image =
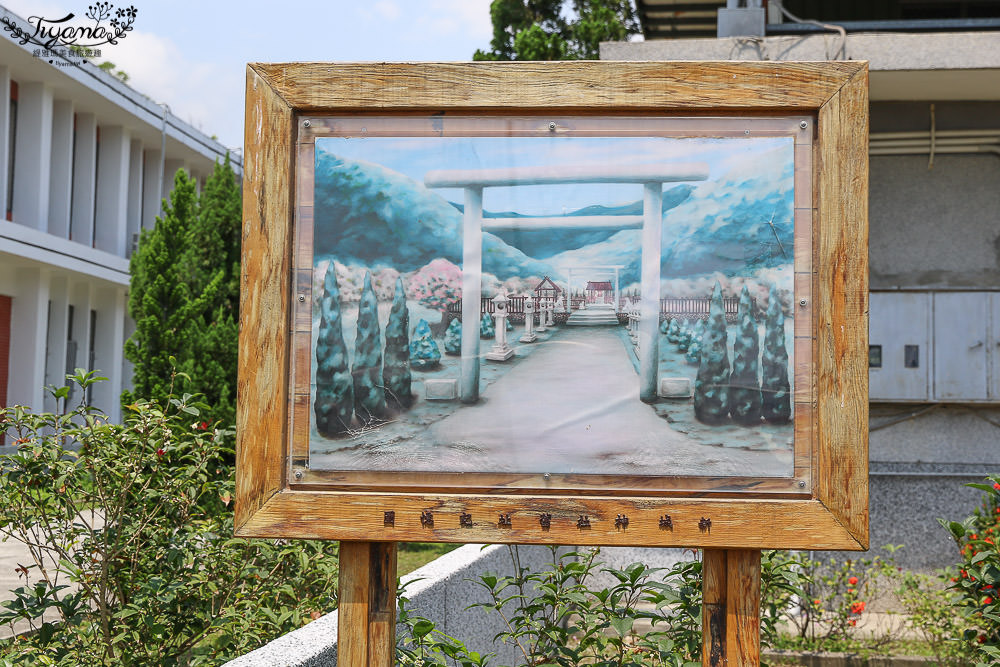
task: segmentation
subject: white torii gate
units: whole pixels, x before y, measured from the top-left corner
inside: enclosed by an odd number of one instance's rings
[[[597,277],[611,276],[613,271],[614,283],[614,308],[616,313],[618,312],[619,302],[619,271],[625,268],[623,265],[587,265],[583,266],[575,266],[567,268],[567,295],[571,294],[573,278],[578,272]]]
[[[707,180],[709,171],[706,163],[670,163],[642,165],[598,165],[523,167],[468,170],[432,170],[425,174],[425,185],[430,188],[464,188],[462,290],[462,323],[460,398],[465,404],[478,401],[480,372],[478,322],[480,318],[482,267],[482,230],[509,230],[533,228],[641,229],[641,319],[639,331],[640,399],[652,403],[657,397],[658,342],[662,207],[662,186],[667,182]],[[542,218],[483,218],[482,193],[484,187],[578,183],[642,184],[643,194],[643,216],[573,216]]]

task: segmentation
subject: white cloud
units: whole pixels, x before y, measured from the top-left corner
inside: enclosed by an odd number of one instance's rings
[[[222,128],[223,118],[231,124],[240,122],[243,102],[242,78],[220,64],[201,62],[179,48],[171,39],[135,29],[117,45],[103,51],[104,59],[112,62],[129,76],[129,85],[149,96],[157,103],[166,103],[173,114],[209,134],[219,134],[223,142],[234,147],[242,143],[240,133]]]
[[[379,14],[381,18],[392,21],[399,18],[401,14],[401,11],[398,5],[394,2],[390,0],[381,0],[374,4],[374,10]]]

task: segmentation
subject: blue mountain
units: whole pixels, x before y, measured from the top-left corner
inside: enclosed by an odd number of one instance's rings
[[[329,153],[319,152],[316,159],[314,201],[314,251],[316,255],[331,255],[345,263],[358,263],[368,266],[391,266],[401,271],[414,271],[437,257],[462,265],[461,214],[442,197],[404,175],[376,164],[344,159]],[[515,276],[547,275],[554,272],[549,264],[536,260],[489,233],[483,233],[483,270],[504,279]]]

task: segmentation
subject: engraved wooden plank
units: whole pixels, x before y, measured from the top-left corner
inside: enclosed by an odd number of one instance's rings
[[[769,499],[741,499],[738,504],[726,499],[621,498],[574,496],[486,496],[447,494],[359,493],[284,491],[272,497],[244,528],[242,535],[262,537],[294,536],[310,539],[342,539],[390,541],[418,541],[639,546],[728,547],[735,543],[747,548],[832,549],[857,548],[856,540],[821,502],[815,500]],[[482,521],[483,517],[491,518],[510,512],[513,525],[507,529]],[[460,528],[456,519],[462,511],[472,514],[476,522],[472,528]],[[614,520],[617,513],[625,513],[631,521],[627,530],[615,530]],[[674,524],[673,530],[661,530],[658,517],[669,513]],[[544,532],[539,526],[539,513],[551,513],[551,527]],[[389,509],[396,512],[395,526],[385,526],[383,512]],[[426,509],[436,518],[432,526],[423,525],[419,518]],[[697,526],[702,517],[711,519],[711,530],[702,530]],[[590,517],[590,527],[581,530],[577,523],[580,516]]]
[[[565,61],[538,63],[281,63],[248,65],[267,79],[283,99],[292,100],[299,111],[404,111],[496,110],[498,106],[512,106],[524,110],[571,109],[598,112],[710,110],[714,112],[757,110],[814,111],[867,63],[848,61],[815,63],[731,62],[647,62]]]
[[[281,487],[287,422],[288,326],[289,261],[287,252],[291,219],[291,179],[292,113],[288,106],[257,73],[248,67],[246,91],[246,152],[244,157],[242,263],[238,375],[235,524],[238,529]]]
[[[868,121],[867,73],[866,69],[859,72],[820,110],[818,147],[821,169],[819,176],[818,282],[827,287],[818,294],[816,362],[818,402],[817,407],[818,444],[817,465],[821,473],[816,481],[817,495],[856,538],[860,549],[868,545],[867,509],[868,407],[867,330],[868,274],[867,253],[858,250],[867,247],[868,229],[868,163],[867,159]]]

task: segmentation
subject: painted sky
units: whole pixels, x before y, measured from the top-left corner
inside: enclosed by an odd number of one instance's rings
[[[704,162],[710,167],[709,181],[717,180],[734,169],[778,174],[792,159],[792,141],[791,137],[769,138],[725,138],[609,137],[578,139],[567,137],[441,137],[373,138],[321,138],[317,140],[317,150],[353,160],[377,163],[421,183],[427,171],[438,169],[477,169],[548,165],[583,165],[642,164],[680,162]],[[616,206],[642,200],[642,186],[627,184],[567,184],[541,186],[491,187],[484,190],[484,210],[496,212],[509,211],[525,215],[559,215],[592,205]],[[433,191],[451,202],[463,203],[462,190],[441,188]]]

